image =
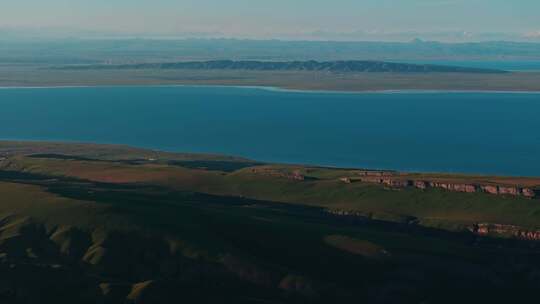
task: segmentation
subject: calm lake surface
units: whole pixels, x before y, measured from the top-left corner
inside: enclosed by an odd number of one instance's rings
[[[503,61],[499,60],[495,61],[491,61],[479,60],[478,61],[464,60],[419,60],[415,61],[406,61],[404,62],[419,64],[427,64],[444,65],[476,68],[497,69],[509,71],[520,72],[540,72],[540,61],[511,61],[513,60]]]
[[[128,144],[135,146],[182,152],[204,152],[237,155],[263,161],[416,171],[477,173],[531,176],[540,176],[540,94],[530,93],[336,93],[290,92],[257,88],[211,87],[103,87],[87,88],[0,89],[0,139],[70,141]]]

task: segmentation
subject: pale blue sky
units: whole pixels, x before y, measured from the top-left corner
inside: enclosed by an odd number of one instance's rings
[[[496,33],[509,32],[533,35],[540,34],[540,0],[268,0],[264,1],[258,0],[0,0],[0,27],[60,28],[74,30],[88,30],[104,32],[161,34],[172,34],[186,32],[219,32],[234,36],[269,36],[287,33],[291,34],[320,31],[333,32],[363,32],[372,33],[397,32],[444,32],[448,31],[482,33]]]

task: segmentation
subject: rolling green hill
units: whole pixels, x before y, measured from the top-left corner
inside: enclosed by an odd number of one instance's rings
[[[6,142],[0,144],[0,296],[3,303],[388,303],[521,302],[535,297],[540,278],[537,243],[503,235],[490,236],[473,234],[466,229],[469,225],[487,222],[494,224],[519,225],[532,229],[539,226],[538,200],[481,193],[457,193],[435,189],[392,188],[361,182],[347,183],[339,179],[354,173],[356,169],[313,168],[264,164],[231,157],[166,153],[116,146]],[[423,175],[422,179],[452,180],[535,186],[539,180],[490,177]],[[332,212],[348,210],[347,215]]]

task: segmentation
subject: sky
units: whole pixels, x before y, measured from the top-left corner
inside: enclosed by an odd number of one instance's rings
[[[0,29],[50,31],[77,33],[89,32],[115,34],[164,35],[214,35],[255,38],[306,37],[326,39],[360,39],[392,40],[407,39],[413,36],[443,40],[462,39],[540,39],[540,0],[265,0],[52,0],[0,0]]]

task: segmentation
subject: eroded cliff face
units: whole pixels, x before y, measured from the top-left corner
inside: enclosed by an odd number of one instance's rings
[[[496,195],[516,196],[531,198],[536,198],[540,197],[540,190],[525,187],[506,185],[485,184],[467,183],[456,183],[409,179],[405,178],[398,173],[394,173],[385,171],[378,172],[364,171],[355,174],[360,177],[352,178],[348,178],[349,183],[353,181],[358,181],[368,183],[374,183],[393,188],[401,188],[412,187],[423,190],[430,188],[435,188],[442,189],[453,192],[472,193],[486,193]]]
[[[464,228],[465,228],[472,233],[479,236],[492,237],[499,237],[523,240],[528,241],[540,241],[540,230],[532,229],[513,225],[490,223],[477,223]],[[327,209],[326,212],[331,216],[344,219],[355,220],[355,222],[364,222],[378,219],[378,217],[373,215],[364,213],[359,211],[338,209]],[[393,220],[403,224],[414,225],[418,225],[420,220],[419,218],[403,216],[394,218]],[[388,219],[380,219],[384,221]]]
[[[515,238],[523,240],[536,241],[540,241],[540,230],[536,230],[528,229],[521,227],[513,225],[496,224],[488,223],[480,223],[468,228],[473,233],[477,235],[484,236],[503,236]]]

